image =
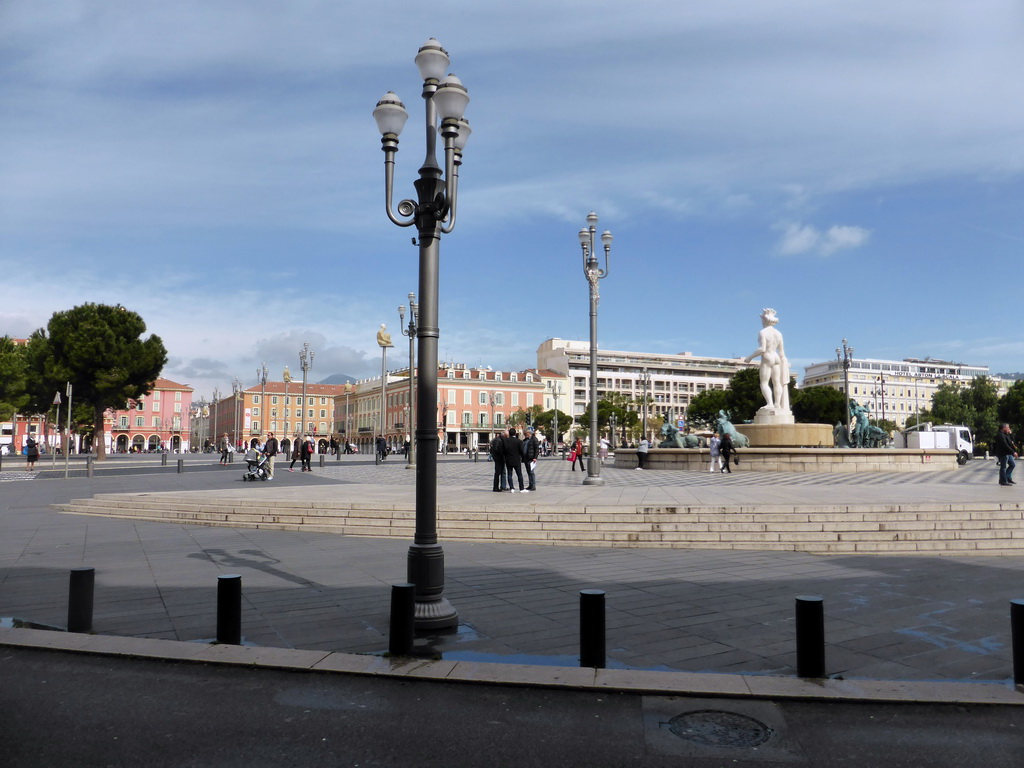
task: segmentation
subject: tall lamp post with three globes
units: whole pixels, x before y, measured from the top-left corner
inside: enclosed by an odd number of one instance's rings
[[[599,445],[598,436],[597,365],[597,307],[599,299],[599,281],[608,275],[610,250],[613,235],[607,230],[600,236],[605,258],[605,267],[601,270],[596,253],[595,235],[598,218],[596,212],[590,212],[587,217],[588,226],[580,229],[578,235],[582,250],[584,274],[589,284],[590,306],[590,425],[588,467],[587,476],[583,481],[582,485],[604,485],[604,480],[600,475],[601,467],[598,451]]]
[[[444,76],[451,59],[436,39],[431,38],[419,49],[415,61],[423,82],[421,94],[425,105],[426,156],[414,186],[418,197],[399,201],[396,212],[392,207],[394,187],[394,167],[400,134],[409,115],[399,98],[390,91],[378,102],[373,112],[385,157],[385,205],[387,217],[399,227],[415,226],[418,234],[419,260],[419,320],[417,330],[419,367],[422,373],[417,391],[415,443],[416,453],[416,515],[415,536],[407,557],[408,581],[415,585],[415,628],[436,629],[458,625],[458,613],[444,596],[444,554],[437,537],[437,455],[438,435],[437,412],[439,249],[440,235],[452,232],[456,222],[458,171],[470,129],[463,115],[470,99],[466,89],[455,75]],[[436,154],[438,132],[443,139],[444,167],[438,165]]]

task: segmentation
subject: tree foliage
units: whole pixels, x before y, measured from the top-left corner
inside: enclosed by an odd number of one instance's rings
[[[6,421],[11,419],[17,413],[22,411],[29,403],[30,397],[27,391],[28,377],[26,354],[26,347],[15,345],[9,336],[5,336],[0,339],[0,420]]]
[[[1010,423],[1016,430],[1020,430],[1024,425],[1024,379],[1014,382],[1000,401],[997,412],[1000,423]]]
[[[727,393],[728,410],[731,416],[730,420],[734,423],[751,421],[759,408],[764,405],[765,401],[760,388],[760,373],[758,368],[744,368],[732,376]]]
[[[65,382],[72,383],[74,402],[91,407],[93,415],[93,444],[100,459],[105,458],[103,431],[103,412],[109,408],[124,408],[128,400],[140,398],[148,392],[167,361],[167,353],[161,339],[154,334],[143,340],[146,326],[140,315],[123,307],[89,303],[52,315],[45,331],[37,331],[28,342],[28,357],[31,374],[29,391],[32,406],[48,408],[55,391],[64,391]]]
[[[692,398],[687,410],[687,419],[690,426],[696,428],[713,428],[719,410],[729,410],[727,390],[721,389],[709,389],[698,393]]]
[[[846,423],[848,419],[845,415],[845,394],[839,390],[828,386],[816,386],[798,390],[791,396],[791,407],[795,420],[800,423],[824,424],[833,425],[837,423]]]

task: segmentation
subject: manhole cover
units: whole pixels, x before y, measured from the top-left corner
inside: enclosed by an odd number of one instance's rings
[[[669,721],[669,728],[676,735],[690,742],[706,746],[729,747],[755,747],[764,743],[772,736],[772,729],[754,718],[731,712],[712,710],[701,710],[678,715]]]

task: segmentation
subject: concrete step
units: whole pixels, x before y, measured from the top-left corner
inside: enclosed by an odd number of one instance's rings
[[[1024,503],[981,504],[824,505],[747,507],[601,506],[564,508],[541,504],[519,503],[470,509],[463,505],[438,506],[438,528],[443,540],[576,546],[786,550],[816,553],[1019,554],[1024,553]],[[360,536],[412,538],[416,512],[402,504],[364,502],[277,500],[231,499],[198,499],[171,495],[108,494],[56,506],[61,512],[128,518],[143,521],[282,530],[302,530]]]

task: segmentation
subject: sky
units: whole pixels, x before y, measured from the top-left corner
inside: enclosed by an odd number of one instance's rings
[[[304,341],[316,353],[310,377],[380,375],[376,330],[384,322],[396,338],[389,369],[407,359],[397,309],[417,287],[417,250],[385,214],[383,156],[371,111],[386,91],[395,90],[411,113],[397,153],[395,200],[411,196],[424,151],[421,85],[413,57],[428,37],[439,39],[471,97],[466,115],[473,129],[461,168],[457,226],[440,244],[440,360],[512,370],[536,366],[536,347],[547,338],[589,339],[589,296],[577,234],[591,210],[613,235],[609,275],[600,284],[598,345],[610,349],[734,357],[755,351],[762,307],[775,307],[793,371],[830,358],[845,337],[859,358],[930,357],[990,366],[993,373],[1024,371],[1019,302],[1024,244],[1024,4],[1018,0],[634,0],[547,0],[342,3],[323,0],[3,0],[0,4],[0,335],[27,336],[59,311],[87,302],[120,303],[138,312],[169,349],[164,377],[195,387],[199,398],[238,379],[251,387],[263,362],[277,381],[286,365],[295,373]]]

